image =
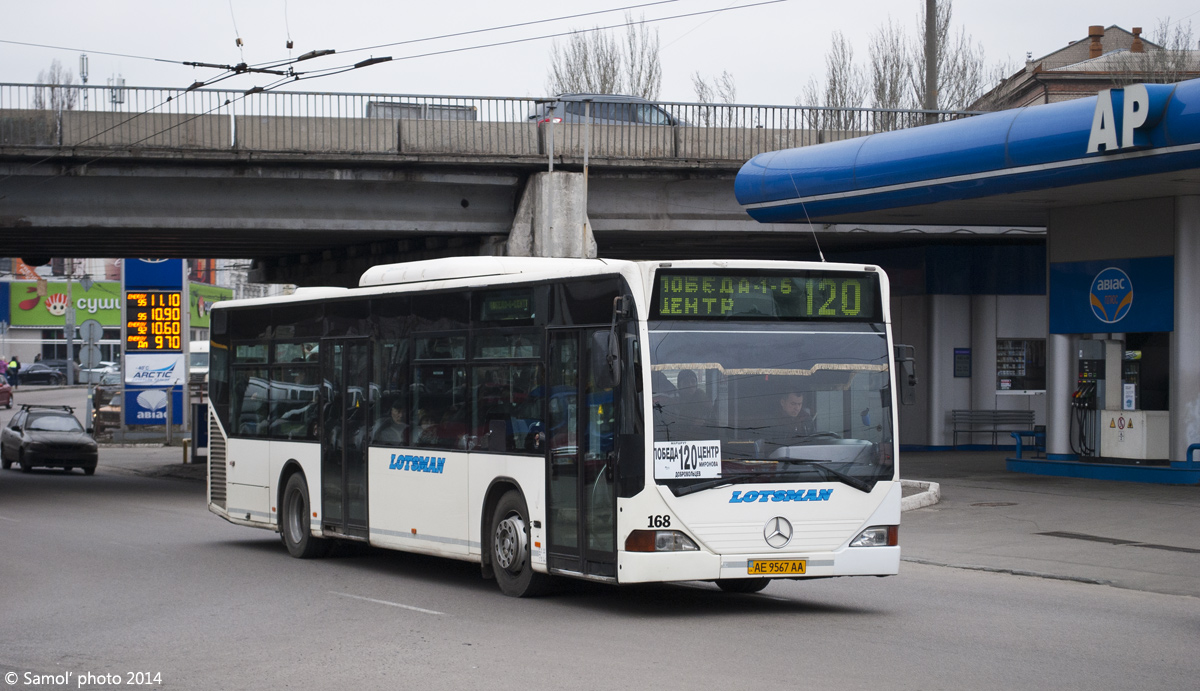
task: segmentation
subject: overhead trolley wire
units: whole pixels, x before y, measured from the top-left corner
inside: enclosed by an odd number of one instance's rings
[[[296,81],[332,76],[353,70],[393,61],[407,60],[542,40],[575,34],[596,32],[625,27],[641,23],[654,23],[690,17],[700,16],[781,3],[788,0],[763,0],[757,2],[635,21],[630,21],[609,25],[542,35],[430,52],[394,58],[390,56],[377,58],[372,57],[357,63],[300,72],[289,71],[284,77],[264,86],[254,86],[236,97],[163,129],[152,133],[128,145],[133,146],[183,125],[226,106],[230,106],[254,94],[266,92]],[[174,99],[170,96],[166,100],[82,141],[85,142],[115,128],[128,123],[139,117],[150,113]],[[295,62],[332,53],[321,51],[312,51],[293,60]],[[115,150],[89,160],[82,165],[90,165],[116,154]],[[35,185],[39,185],[60,177],[64,177],[66,173],[58,173],[39,180]],[[249,71],[281,74],[271,69],[250,68],[244,64],[239,66]],[[140,56],[128,56],[157,61],[197,65],[197,63],[187,63]],[[37,165],[56,157],[59,154],[52,154],[30,165]],[[179,91],[185,92],[198,88],[204,84],[199,82]],[[431,39],[418,39],[385,45],[399,45]],[[644,4],[654,5],[677,1],[675,0],[661,0]],[[475,30],[467,33],[476,33],[510,27],[498,27],[491,29]],[[565,17],[567,18],[603,13],[598,11]],[[514,26],[519,26],[534,23],[543,23],[555,20],[539,20]],[[39,45],[39,47],[49,47],[67,50],[75,50],[61,47]],[[10,174],[0,179],[0,184],[14,175]],[[370,48],[360,48],[344,52],[358,52]],[[222,80],[234,75],[220,75],[217,80]],[[22,43],[0,39],[0,43]],[[6,200],[8,194],[0,195],[0,201]],[[118,54],[95,51],[99,54]],[[634,5],[629,7],[639,7],[644,5]],[[213,65],[213,67],[229,67],[223,66]],[[618,10],[608,10],[602,12],[609,12]]]

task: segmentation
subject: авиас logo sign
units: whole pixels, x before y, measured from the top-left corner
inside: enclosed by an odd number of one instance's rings
[[[1114,267],[1108,267],[1097,274],[1092,283],[1089,293],[1091,308],[1096,318],[1108,325],[1121,320],[1129,313],[1133,299],[1132,284],[1126,272]]]
[[[167,400],[167,393],[157,390],[151,390],[149,391],[144,391],[137,395],[136,402],[142,409],[137,412],[137,419],[142,420],[165,420],[166,416]]]

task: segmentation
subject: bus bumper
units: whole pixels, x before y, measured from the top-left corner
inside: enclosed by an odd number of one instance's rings
[[[773,576],[777,578],[795,578],[841,576],[877,576],[894,575],[899,572],[900,546],[888,547],[848,547],[833,553],[787,554],[717,555],[705,552],[678,552],[662,553],[620,552],[618,556],[618,581],[624,583],[729,579],[757,577],[748,575],[748,561],[754,559],[774,560],[779,559],[805,559],[805,572],[803,576]]]

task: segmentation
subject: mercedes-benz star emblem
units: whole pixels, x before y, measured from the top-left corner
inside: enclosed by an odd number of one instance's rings
[[[793,529],[791,524],[786,518],[780,517],[776,517],[769,520],[765,525],[763,534],[767,544],[774,548],[779,549],[787,545],[791,541]]]

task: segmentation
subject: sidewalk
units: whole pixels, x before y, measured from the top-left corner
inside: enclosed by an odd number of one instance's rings
[[[902,453],[900,460],[901,477],[940,483],[940,503],[903,513],[900,545],[906,561],[1082,581],[1138,590],[1200,597],[1200,487],[1155,485],[1008,473],[1004,466],[1005,452]]]

